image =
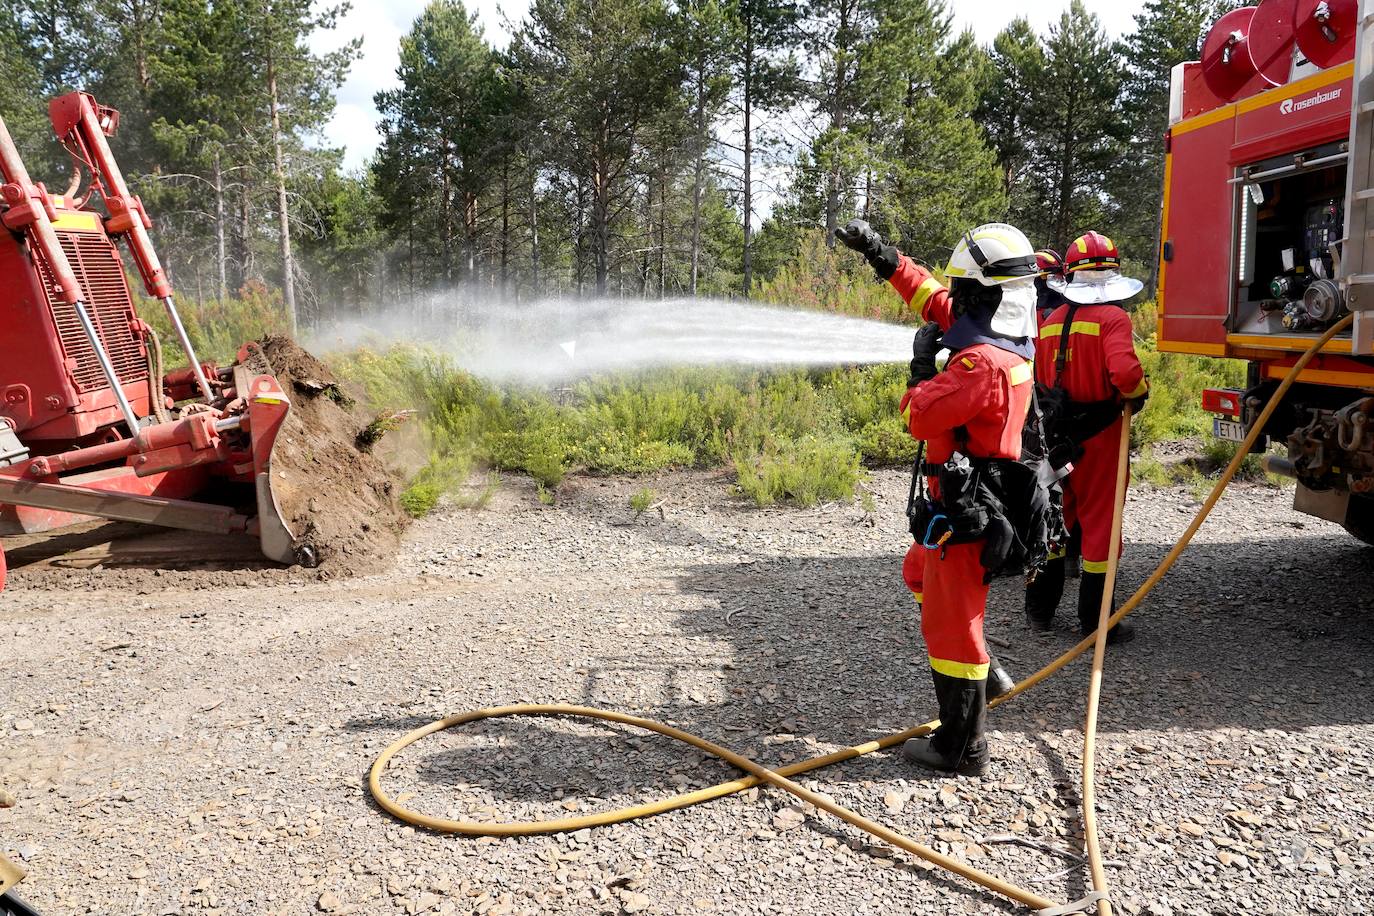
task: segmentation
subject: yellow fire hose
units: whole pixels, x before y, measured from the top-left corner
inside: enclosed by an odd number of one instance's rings
[[[776,786],[887,842],[1019,903],[1049,913],[1080,912],[1087,901],[1060,906],[1033,892],[1004,881],[911,840],[792,781],[791,777],[901,744],[907,739],[929,733],[940,724],[937,719],[882,738],[772,770],[707,740],[656,721],[617,712],[564,704],[519,704],[478,710],[450,716],[406,733],[383,750],[370,769],[368,781],[371,794],[382,808],[404,822],[432,830],[476,836],[523,836],[570,831],[619,823],[697,804],[764,784]],[[392,757],[426,736],[473,721],[522,715],[594,718],[641,728],[679,740],[713,755],[746,772],[749,776],[635,806],[572,818],[494,824],[433,817],[404,807],[385,793],[380,782]],[[1350,314],[1331,327],[1295,362],[1256,419],[1241,445],[1182,535],[1151,574],[1121,607],[1107,617],[1119,554],[1120,500],[1114,512],[1114,533],[1099,629],[988,705],[993,709],[1040,684],[1091,648],[1095,650],[1088,716],[1085,724],[1084,801],[1085,835],[1095,895],[1102,913],[1110,914],[1110,903],[1103,897],[1106,887],[1096,829],[1092,759],[1095,749],[1097,700],[1107,630],[1136,609],[1179,558],[1237,472],[1272,415],[1303,369],[1330,339],[1353,323]],[[1118,473],[1118,487],[1124,486],[1125,458]],[[1128,435],[1129,423],[1123,423],[1123,438]]]

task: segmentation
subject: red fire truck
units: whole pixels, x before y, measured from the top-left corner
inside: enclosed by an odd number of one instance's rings
[[[1331,340],[1305,370],[1263,432],[1262,445],[1287,444],[1288,457],[1268,456],[1269,469],[1297,478],[1295,509],[1340,523],[1360,539],[1374,543],[1374,302],[1374,168],[1374,22],[1366,28],[1366,0],[1264,0],[1256,6],[1235,10],[1218,19],[1204,41],[1201,61],[1178,65],[1172,75],[1170,123],[1165,140],[1166,156],[1159,271],[1159,350],[1240,359],[1250,363],[1247,389],[1207,389],[1202,404],[1217,416],[1213,428],[1220,438],[1240,441],[1282,376],[1323,331],[1352,310],[1355,316],[1351,329]]]

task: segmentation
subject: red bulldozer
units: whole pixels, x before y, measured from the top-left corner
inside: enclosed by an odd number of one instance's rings
[[[120,115],[81,91],[55,98],[48,107],[56,136],[76,166],[71,184],[60,197],[32,181],[9,132],[0,119],[0,431],[0,536],[33,533],[99,518],[219,534],[236,533],[257,537],[267,558],[285,564],[314,565],[313,551],[299,543],[284,519],[272,490],[271,459],[274,442],[291,407],[285,392],[251,344],[241,349],[235,366],[221,368],[197,358],[147,230],[153,225],[139,198],[132,195],[106,140],[116,132]],[[126,246],[148,296],[162,303],[186,359],[186,368],[164,374],[158,335],[137,315],[119,244]],[[232,495],[224,503],[201,501],[210,491]],[[5,581],[4,552],[0,546],[0,589]]]

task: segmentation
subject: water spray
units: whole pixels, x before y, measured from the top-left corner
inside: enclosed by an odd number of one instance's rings
[[[333,325],[319,331],[310,340],[311,348],[324,351],[421,341],[453,358],[458,366],[493,381],[552,383],[601,373],[682,366],[822,366],[876,364],[905,360],[910,348],[910,327],[831,313],[717,299],[542,301],[530,303],[476,302],[456,295],[424,309],[435,316],[421,321],[396,318]]]

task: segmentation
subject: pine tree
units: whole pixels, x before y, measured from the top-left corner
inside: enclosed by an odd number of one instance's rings
[[[51,164],[47,140],[48,130],[40,61],[28,43],[28,38],[9,2],[0,2],[0,114],[35,180],[42,180]]]
[[[741,125],[741,145],[740,203],[743,234],[741,266],[742,293],[748,299],[753,285],[753,222],[755,210],[755,188],[754,167],[759,148],[768,142],[767,117],[791,106],[800,95],[799,66],[792,53],[800,36],[798,30],[802,9],[799,0],[734,0],[738,34],[733,51],[737,109]]]
[[[1208,27],[1227,10],[1241,4],[1220,0],[1148,0],[1135,18],[1135,31],[1124,39],[1126,74],[1123,84],[1123,111],[1131,132],[1119,167],[1112,172],[1108,185],[1112,197],[1111,222],[1113,235],[1126,256],[1146,262],[1151,289],[1157,272],[1158,235],[1163,178],[1163,137],[1167,126],[1171,71],[1176,64],[1199,59],[1201,43]]]
[[[254,143],[270,157],[270,199],[275,215],[275,231],[281,269],[281,285],[289,329],[294,333],[299,319],[296,297],[297,269],[292,253],[290,185],[293,176],[314,164],[304,145],[304,135],[323,126],[334,111],[334,91],[342,82],[362,43],[357,38],[333,53],[315,54],[309,47],[310,37],[318,31],[333,30],[344,6],[317,6],[310,0],[217,0],[216,9],[223,10],[235,29],[227,52],[236,63],[237,84],[251,89],[250,106],[254,119],[243,124],[244,141]],[[249,198],[245,188],[240,216],[246,217]]]
[[[404,176],[405,188],[383,186],[383,197],[394,224],[400,208],[407,210],[406,231],[438,239],[440,256],[436,278],[449,283],[460,277],[470,282],[476,279],[478,239],[482,197],[497,174],[488,163],[495,140],[498,84],[496,58],[475,19],[458,0],[436,0],[428,6],[402,41],[398,71],[401,87],[378,95],[378,108],[384,118],[384,138],[380,157],[385,160],[399,156],[410,160],[403,166],[390,164],[381,171],[388,176]],[[438,198],[429,208],[412,209],[413,195],[427,185]]]
[[[635,162],[651,115],[666,108],[682,87],[682,74],[666,67],[668,12],[660,0],[534,0],[529,21],[511,48],[513,57],[526,74],[533,107],[545,116],[541,128],[550,139],[550,164],[577,211],[572,219],[579,277],[590,267],[596,295],[606,295],[612,270],[617,266],[617,231],[636,205]]]
[[[1045,77],[1045,61],[1043,48],[1039,38],[1023,16],[1013,21],[997,35],[989,52],[987,76],[974,116],[986,134],[1002,171],[1004,191],[1010,195],[1020,188],[1023,174],[1030,161],[1029,130],[1030,101],[1039,91]]]
[[[686,80],[685,88],[691,110],[692,210],[690,232],[690,264],[688,294],[696,295],[700,270],[704,197],[707,192],[708,162],[714,141],[714,128],[733,85],[733,74],[729,65],[732,46],[738,39],[736,28],[738,24],[719,0],[687,0],[678,7],[673,27],[676,48]]]
[[[1030,100],[1026,133],[1031,141],[1031,169],[1026,178],[1030,201],[1014,219],[1038,244],[1049,244],[1061,250],[1083,230],[1103,225],[1105,184],[1113,169],[1117,167],[1127,132],[1120,105],[1121,63],[1119,51],[1108,39],[1096,15],[1088,13],[1081,0],[1072,0],[1070,7],[1050,29],[1045,44],[1045,65]]]

